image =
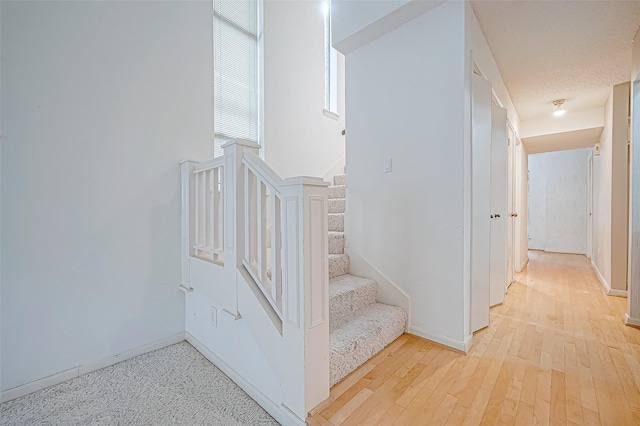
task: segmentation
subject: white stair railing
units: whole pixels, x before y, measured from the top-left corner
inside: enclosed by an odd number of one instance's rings
[[[223,184],[224,174],[223,157],[197,164],[194,169],[195,195],[195,206],[194,255],[215,262],[223,264],[224,258],[224,234],[223,230],[224,212],[224,188]]]
[[[328,183],[319,178],[301,177],[282,179],[258,156],[259,146],[249,141],[235,140],[223,145],[224,153],[222,157],[200,163],[187,161],[181,163],[182,189],[182,221],[183,287],[191,292],[192,273],[199,274],[197,282],[203,286],[202,265],[193,270],[191,259],[206,260],[222,271],[228,282],[217,282],[215,287],[224,293],[219,304],[237,320],[242,321],[251,332],[280,380],[282,407],[297,418],[296,424],[303,424],[308,412],[329,396],[329,360],[327,189]]]
[[[263,163],[260,158],[250,151],[244,154],[243,163],[244,167],[245,209],[244,216],[245,238],[245,246],[243,264],[273,308],[281,321],[283,317],[282,294],[282,266],[281,262],[282,238],[281,214],[282,196],[278,188],[282,185],[283,180]]]

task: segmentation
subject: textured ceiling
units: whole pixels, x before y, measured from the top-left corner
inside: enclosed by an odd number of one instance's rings
[[[640,1],[568,1],[476,0],[471,3],[492,51],[506,86],[522,121],[548,116],[554,111],[552,100],[566,98],[565,108],[568,112],[603,106],[613,85],[629,81],[631,70],[631,47],[633,38],[640,24]]]

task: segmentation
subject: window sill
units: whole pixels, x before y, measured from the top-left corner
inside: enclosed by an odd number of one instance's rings
[[[340,115],[335,112],[331,111],[332,110],[323,109],[323,114],[326,116],[331,118],[335,120],[339,120],[340,116]]]

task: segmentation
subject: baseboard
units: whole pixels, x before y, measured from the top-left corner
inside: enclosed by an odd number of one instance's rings
[[[465,340],[465,351],[464,349],[465,354],[469,354],[469,350],[470,351],[473,339],[473,334],[470,334]]]
[[[357,252],[349,248],[345,248],[345,253],[350,257],[350,265],[349,272],[355,275],[370,278],[376,281],[378,285],[378,295],[377,300],[382,303],[388,304],[401,307],[408,313],[408,320],[407,324],[411,324],[411,309],[410,296],[396,284],[375,268],[370,262]]]
[[[603,276],[596,265],[592,259],[591,264],[593,269],[602,287],[606,294],[610,296],[623,297],[627,297],[627,290],[622,290],[612,289],[610,285]]]
[[[607,294],[610,296],[620,297],[624,297],[625,299],[628,295],[628,292],[625,290],[610,289]]]
[[[326,171],[323,176],[323,180],[330,182],[333,186],[333,176],[345,174],[345,157],[343,156]]]
[[[108,357],[98,361],[69,369],[38,380],[27,383],[1,392],[0,397],[0,402],[4,402],[9,401],[66,381],[80,376],[90,372],[98,370],[146,353],[150,352],[178,343],[185,340],[185,335],[183,331],[172,336],[117,354]]]
[[[438,344],[463,353],[467,354],[470,348],[472,340],[472,336],[468,336],[464,341],[453,340],[446,337],[435,335],[425,330],[415,326],[410,326],[408,332],[410,334],[420,337]]]
[[[186,341],[188,342],[206,358],[232,380],[264,409],[277,421],[282,425],[287,426],[305,426],[306,422],[298,417],[285,406],[279,405],[271,400],[244,378],[225,362],[210,350],[196,338],[186,331],[185,336]]]
[[[629,313],[625,313],[625,324],[631,326],[640,327],[640,319],[635,318],[631,318],[628,314]]]
[[[518,272],[522,272],[527,266],[529,262],[529,258],[527,257],[524,262],[517,271]]]

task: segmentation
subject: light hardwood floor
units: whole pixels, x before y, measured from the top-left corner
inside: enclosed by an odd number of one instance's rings
[[[471,352],[465,356],[411,335],[404,335],[331,389],[330,397],[308,420],[309,425],[468,425],[491,424],[516,425],[548,424],[569,425],[640,425],[640,330],[625,326],[623,318],[627,303],[626,298],[608,296],[603,292],[586,256],[555,254],[531,251],[529,267],[517,276],[502,305],[491,308],[491,326],[474,334]]]

